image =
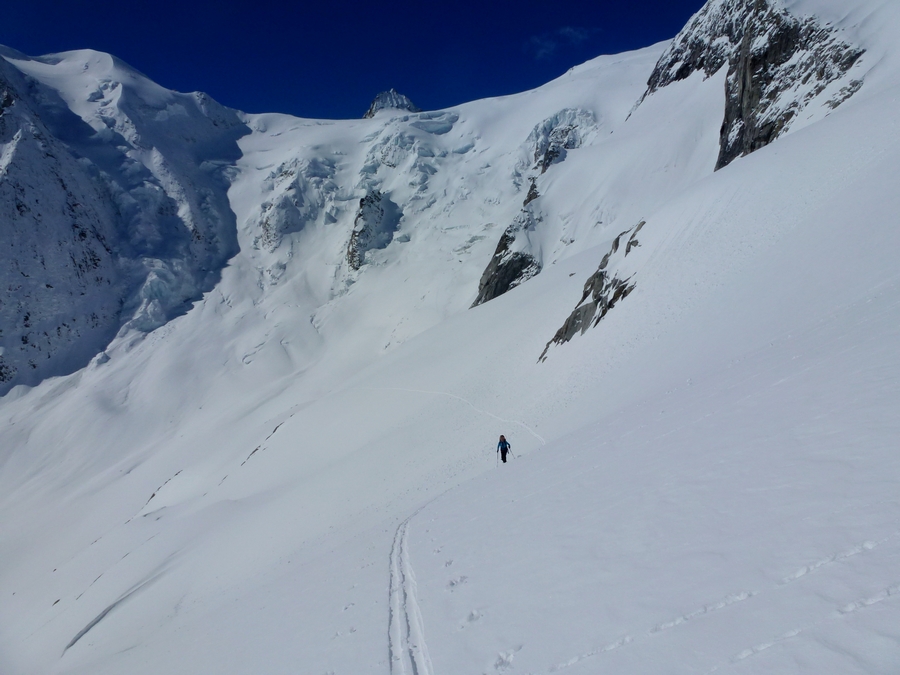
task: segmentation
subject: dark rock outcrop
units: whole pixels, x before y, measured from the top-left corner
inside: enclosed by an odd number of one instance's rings
[[[715,169],[722,168],[738,157],[748,154],[770,143],[787,130],[800,112],[830,85],[843,78],[849,80],[844,88],[827,104],[834,108],[860,88],[862,82],[847,75],[865,51],[840,40],[838,31],[820,24],[813,18],[800,19],[777,7],[768,0],[711,0],[690,21],[659,60],[648,82],[648,88],[642,100],[657,90],[702,71],[707,78],[727,66],[725,114],[720,133],[720,150]]]
[[[609,265],[622,249],[621,258],[626,257],[632,250],[640,245],[636,237],[640,230],[646,224],[643,220],[634,227],[622,233],[614,240],[610,250],[603,258],[596,272],[589,277],[584,285],[582,297],[570,315],[546,346],[538,360],[544,361],[551,344],[563,344],[571,340],[578,333],[583,334],[591,327],[596,326],[619,301],[625,298],[634,290],[635,286],[630,277],[620,278],[607,270]]]
[[[351,269],[358,270],[366,262],[365,258],[368,251],[385,248],[391,242],[399,224],[402,213],[398,205],[391,201],[388,196],[377,190],[373,190],[361,199],[354,222],[354,228],[349,241],[347,252],[347,261]]]
[[[485,303],[505,293],[538,274],[542,268],[540,261],[528,252],[513,250],[518,233],[535,228],[537,221],[530,210],[524,209],[504,232],[490,261],[484,271],[480,280],[478,294],[471,307]]]
[[[529,243],[524,241],[517,244],[518,238],[535,229],[541,218],[535,215],[531,204],[540,197],[536,181],[551,165],[564,161],[568,150],[580,147],[588,135],[596,131],[596,122],[593,113],[578,109],[563,109],[533,127],[525,143],[527,159],[517,166],[517,177],[527,177],[528,187],[522,210],[502,235],[494,253],[481,277],[477,296],[471,307],[482,304],[505,293],[540,273],[542,269],[542,262],[529,251]]]
[[[528,206],[531,202],[538,198],[540,195],[537,189],[536,182],[536,178],[532,177],[530,181],[529,189],[523,202],[523,208]]]
[[[369,108],[362,118],[366,119],[371,118],[379,111],[385,109],[394,109],[403,110],[416,113],[422,110],[414,105],[410,99],[392,88],[390,90],[379,93],[372,102]]]

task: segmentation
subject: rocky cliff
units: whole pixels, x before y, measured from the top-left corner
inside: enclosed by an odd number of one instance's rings
[[[51,134],[22,92],[29,85],[0,59],[0,216],[5,244],[0,250],[0,267],[3,283],[0,292],[0,394],[13,383],[32,383],[60,371],[73,360],[83,365],[118,327],[119,315],[124,293],[124,277],[113,248],[118,241],[117,216],[108,192],[85,165],[77,161],[63,144]]]
[[[358,270],[365,261],[366,253],[373,250],[386,248],[391,241],[397,229],[402,213],[397,205],[385,194],[377,190],[373,190],[360,200],[352,232],[347,251],[347,260],[351,270]]]
[[[552,344],[560,345],[569,341],[577,334],[583,334],[590,328],[596,326],[617,303],[628,296],[635,289],[635,283],[631,283],[631,277],[620,278],[618,273],[609,269],[611,263],[615,266],[640,244],[637,235],[646,223],[642,221],[633,227],[619,235],[614,239],[609,251],[604,255],[596,271],[585,282],[581,298],[572,312],[544,349],[539,360],[545,360],[548,351]]]
[[[636,109],[655,93],[696,74],[706,79],[726,68],[724,111],[715,170],[719,170],[738,158],[766,146],[789,131],[799,121],[826,114],[851,97],[862,85],[861,59],[865,50],[843,40],[841,32],[810,17],[795,17],[773,0],[710,0],[689,22],[658,60]],[[586,280],[581,300],[547,345],[540,358],[545,359],[551,346],[563,344],[599,323],[609,310],[632,292],[637,283],[630,275],[623,278],[610,270],[617,258],[624,259],[637,243],[635,235],[646,223],[642,222],[618,236],[593,275]],[[620,244],[627,235],[628,241],[624,248]]]
[[[834,108],[862,87],[862,80],[855,78],[853,68],[865,51],[842,40],[840,32],[822,24],[812,17],[798,18],[770,0],[711,0],[687,24],[660,59],[650,77],[645,97],[664,87],[699,72],[708,77],[727,67],[724,116],[720,136],[720,150],[715,169],[724,167],[736,158],[765,146],[787,131],[811,102],[823,95],[827,106]]]

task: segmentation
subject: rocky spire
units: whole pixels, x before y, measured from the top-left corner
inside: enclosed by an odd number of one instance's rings
[[[409,98],[402,94],[398,93],[395,89],[391,88],[390,90],[379,93],[372,102],[367,112],[365,113],[364,118],[372,118],[379,111],[383,109],[395,109],[404,110],[412,112],[421,112],[421,109],[416,106]]]

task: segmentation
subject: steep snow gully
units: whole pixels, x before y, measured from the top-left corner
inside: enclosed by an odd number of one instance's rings
[[[395,90],[378,97],[362,120],[314,120],[228,110],[204,95],[169,92],[112,56],[86,50],[33,58],[0,48],[0,671],[4,675],[296,675],[372,675],[667,673],[674,675],[896,675],[900,670],[900,453],[900,356],[899,191],[900,3],[886,0],[710,0],[673,40],[626,54],[598,57],[533,91],[424,112]],[[511,440],[517,459],[497,468],[494,449],[500,433]]]

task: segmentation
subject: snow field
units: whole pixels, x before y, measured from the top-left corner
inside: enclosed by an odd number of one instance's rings
[[[384,111],[368,122],[321,123],[272,115],[246,117],[251,128],[231,191],[241,251],[193,309],[145,337],[126,333],[82,372],[11,392],[0,406],[0,673],[187,673],[643,673],[894,673],[898,666],[898,438],[900,293],[895,177],[900,154],[894,109],[900,83],[891,51],[870,44],[874,66],[861,93],[828,116],[713,174],[723,81],[692,78],[653,95],[625,122],[661,47],[589,63],[535,92],[460,106],[456,123],[408,132],[437,158],[427,184],[436,201],[426,209],[411,181],[420,155],[404,157],[403,172],[361,172],[379,139],[401,130]],[[525,195],[514,186],[523,138],[562,107],[591,109],[599,135],[538,178],[545,268],[540,275],[500,298],[467,312],[485,263]],[[644,218],[639,247],[618,263],[637,288],[595,328],[537,360],[617,234]],[[303,198],[322,199],[317,218],[272,249],[256,245],[261,201],[281,189],[280,166],[319,153],[333,157],[335,187],[309,188]],[[348,227],[360,195],[345,187],[374,174],[407,209],[396,240],[355,277],[340,268],[347,239],[325,215]],[[896,34],[891,6],[868,2],[862,36],[877,19]],[[516,458],[497,470],[493,447],[500,432],[510,438]]]

